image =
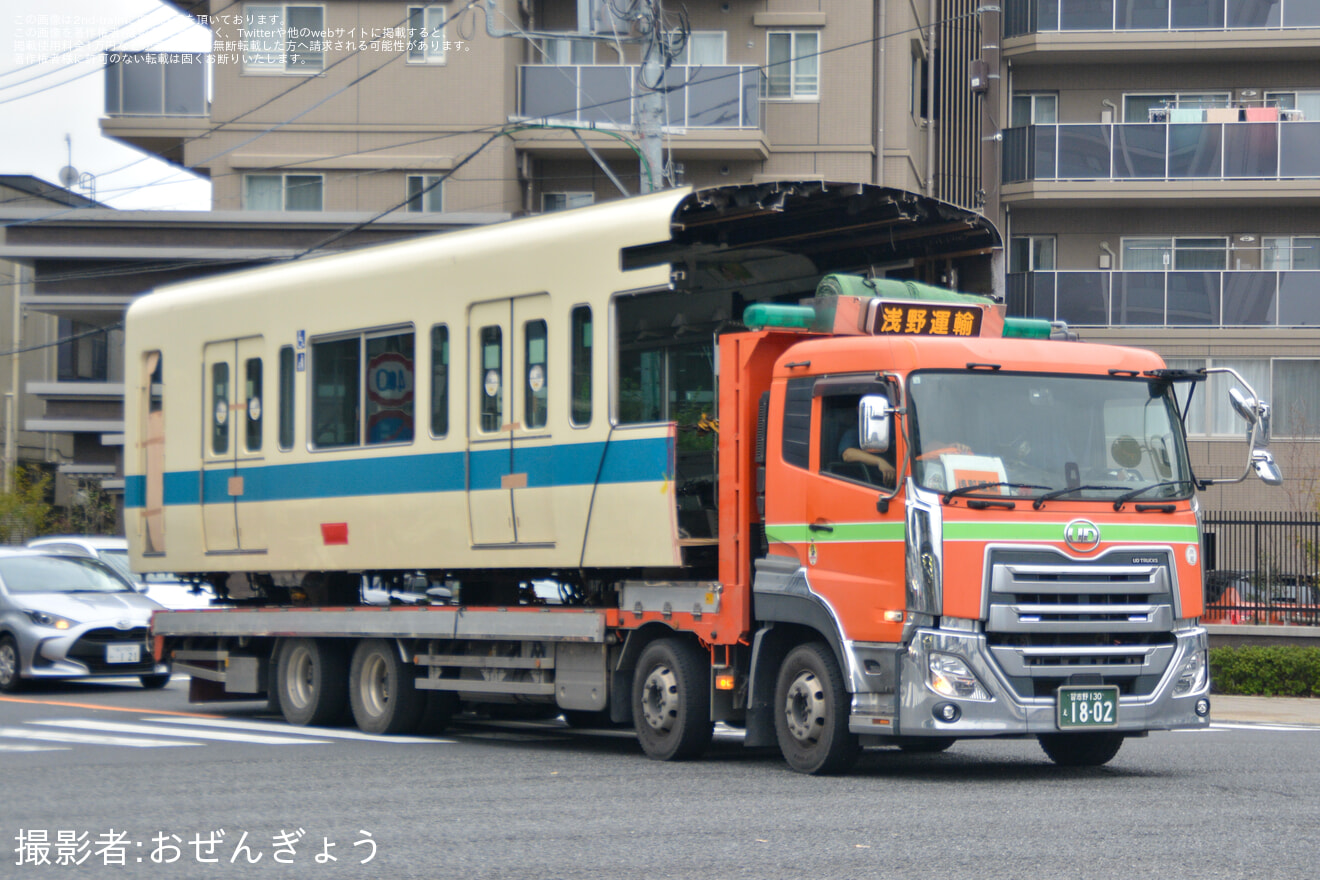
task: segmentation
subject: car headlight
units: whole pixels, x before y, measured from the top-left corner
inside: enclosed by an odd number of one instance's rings
[[[941,653],[932,653],[929,660],[928,686],[934,691],[942,696],[967,700],[990,701],[992,697],[967,666],[963,660],[955,656]]]
[[[51,627],[60,630],[66,630],[71,628],[77,622],[66,618],[40,611],[30,610],[26,612],[33,622],[39,625]]]
[[[1208,669],[1206,661],[1206,652],[1202,650],[1196,650],[1186,659],[1178,673],[1178,677],[1173,688],[1174,697],[1183,696],[1202,691],[1205,687],[1207,680]]]

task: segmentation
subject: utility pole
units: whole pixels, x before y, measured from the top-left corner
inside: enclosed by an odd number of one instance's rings
[[[640,192],[647,193],[664,189],[663,158],[663,130],[666,106],[663,78],[669,63],[670,54],[661,0],[641,0],[622,13],[615,7],[619,0],[578,0],[578,31],[573,33],[540,31],[533,29],[504,29],[496,27],[496,21],[502,17],[495,0],[485,0],[487,34],[494,38],[516,37],[528,40],[543,38],[582,40],[611,44],[628,44],[642,46],[642,56],[633,95],[637,124],[636,146],[641,156],[639,167]],[[587,151],[611,179],[617,181],[602,159],[588,147]]]

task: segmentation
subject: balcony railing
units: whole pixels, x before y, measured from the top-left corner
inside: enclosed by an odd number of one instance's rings
[[[1119,0],[1005,0],[1004,33],[1006,37],[1042,32],[1071,31],[1280,29],[1320,27],[1320,0],[1144,0],[1140,3],[1130,3]]]
[[[112,52],[106,52],[105,113],[111,116],[171,116],[205,117],[209,115],[207,88],[208,55],[203,53]]]
[[[1008,274],[1006,303],[1010,315],[1060,320],[1079,326],[1152,326],[1235,327],[1320,326],[1320,270],[1260,271],[1043,271]]]
[[[627,126],[636,125],[636,102],[634,97],[646,87],[638,83],[640,67],[633,65],[529,65],[520,67],[519,115],[526,118],[554,120],[581,125],[601,124]],[[760,127],[761,70],[755,66],[676,66],[665,71],[666,126],[688,128],[756,129]]]
[[[1253,179],[1266,180],[1320,178],[1320,122],[1272,122],[1079,124],[1039,125],[1005,130],[1003,136],[1002,181],[1006,183],[1039,180],[1205,180]]]

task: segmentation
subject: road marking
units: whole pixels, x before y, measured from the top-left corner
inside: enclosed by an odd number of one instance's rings
[[[0,696],[0,702],[8,702],[90,709],[103,711],[128,712],[139,714],[148,714],[210,719],[221,718],[225,716],[173,710],[159,710],[144,708],[120,707],[91,703]]]
[[[203,739],[273,745],[314,744],[329,744],[328,740],[310,739],[306,737],[292,737],[260,735],[236,731],[230,732],[211,730],[190,729],[178,731],[177,735],[195,739]],[[88,719],[38,720],[31,723],[55,727],[105,731],[113,733],[136,733],[156,736],[174,734],[176,731],[165,731],[151,725],[96,721]]]
[[[20,744],[0,743],[0,752],[28,752],[69,750],[68,746],[54,746],[31,744]]]
[[[1211,726],[1222,729],[1268,731],[1303,732],[1307,731],[1314,732],[1320,732],[1320,726],[1306,725],[1288,725],[1280,724],[1258,723],[1213,722]]]
[[[63,731],[52,731],[29,728],[1,727],[0,737],[56,742],[141,748],[199,746],[203,743],[191,742],[182,740],[134,738]],[[34,722],[47,725],[53,722]]]
[[[330,730],[321,728],[303,727],[275,722],[255,722],[236,720],[209,720],[166,718],[144,718],[143,721],[154,723],[253,731],[276,731],[282,734],[360,741],[406,744],[451,743],[455,740],[434,737],[416,737],[370,734],[359,731],[343,730]]]

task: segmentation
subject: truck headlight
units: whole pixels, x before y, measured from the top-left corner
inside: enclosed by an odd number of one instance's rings
[[[38,625],[51,627],[60,630],[67,630],[73,626],[75,622],[63,617],[58,616],[39,611],[30,610],[26,612],[29,618]]]
[[[1202,691],[1206,687],[1208,669],[1206,661],[1206,652],[1202,650],[1197,650],[1187,657],[1179,671],[1178,676],[1173,688],[1174,697],[1184,696]]]
[[[992,697],[967,666],[962,659],[953,655],[938,653],[932,653],[929,658],[928,685],[933,691],[942,696],[967,700],[990,701]]]

